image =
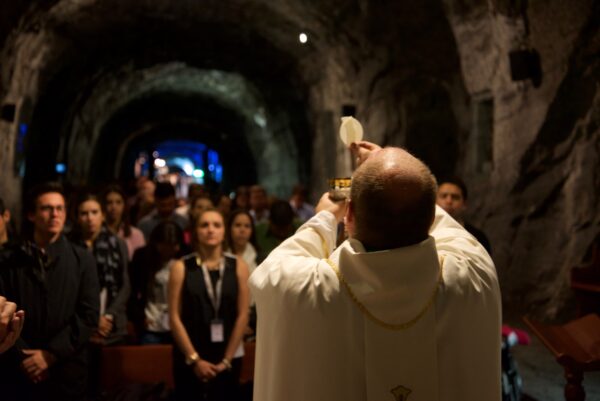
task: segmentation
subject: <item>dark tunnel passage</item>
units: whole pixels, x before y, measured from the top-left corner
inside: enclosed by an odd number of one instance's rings
[[[501,0],[441,0],[378,2],[325,0],[317,2],[250,0],[149,0],[143,1],[121,0],[17,0],[0,2],[0,167],[3,172],[0,194],[16,219],[23,219],[24,196],[35,183],[56,179],[75,186],[97,185],[116,180],[129,181],[136,174],[135,163],[142,153],[148,156],[171,140],[170,150],[187,143],[193,149],[215,150],[223,167],[220,189],[228,192],[241,184],[262,183],[273,197],[287,199],[295,183],[307,184],[313,204],[327,188],[330,177],[350,177],[356,165],[351,155],[339,139],[340,118],[349,111],[362,122],[366,140],[386,146],[403,146],[426,162],[437,176],[459,174],[469,186],[468,218],[489,234],[506,305],[527,308],[545,317],[558,317],[569,305],[568,271],[584,259],[598,234],[598,45],[598,2],[589,0],[536,2]],[[512,56],[525,48],[538,55],[543,79],[538,87],[528,78],[516,79]]]
[[[217,151],[221,156],[223,165],[225,166],[223,184],[225,190],[229,191],[242,184],[246,185],[257,182],[256,164],[246,136],[244,119],[233,110],[223,108],[209,99],[188,97],[172,94],[157,94],[150,98],[138,100],[129,104],[113,116],[102,129],[92,163],[91,180],[98,182],[105,182],[118,177],[125,179],[133,178],[133,163],[137,151],[154,149],[159,142],[166,140],[186,140],[200,142]]]
[[[359,116],[373,112],[379,117],[368,132],[371,140],[408,146],[438,171],[461,168],[457,159],[465,139],[465,127],[454,118],[451,108],[457,94],[449,92],[448,82],[458,79],[459,66],[452,34],[446,21],[423,33],[420,22],[443,18],[443,10],[435,0],[424,6],[397,5],[394,9],[399,15],[413,15],[404,26],[389,24],[378,7],[367,13],[363,33],[342,28],[340,21],[359,11],[354,4],[343,14],[330,13],[329,5],[307,9],[302,21],[284,7],[257,3],[244,9],[213,4],[203,12],[190,5],[165,3],[161,13],[150,7],[135,8],[129,3],[96,2],[71,7],[60,2],[39,3],[22,29],[23,41],[40,60],[34,72],[37,94],[18,98],[17,104],[31,104],[31,108],[19,107],[19,120],[28,126],[24,150],[14,156],[25,168],[18,169],[25,190],[36,182],[58,178],[77,184],[92,184],[109,180],[129,178],[120,159],[133,137],[140,147],[145,138],[154,143],[162,134],[209,142],[224,154],[225,186],[232,187],[239,183],[262,182],[272,193],[286,197],[294,183],[316,181],[313,191],[320,191],[328,176],[346,173],[351,166],[336,136],[336,126],[346,106]],[[433,38],[448,45],[420,52],[419,46],[427,47]],[[417,70],[426,85],[406,85]],[[372,41],[386,43],[375,57],[371,52]],[[388,37],[377,33],[378,21],[391,30]],[[305,44],[298,41],[299,32],[309,33]],[[412,37],[414,46],[393,37]],[[64,174],[55,172],[56,163],[66,166]],[[364,89],[350,89],[361,80],[366,84]],[[118,166],[111,167],[108,160],[114,160]],[[20,72],[18,63],[12,73]]]
[[[71,182],[91,184],[128,177],[124,169],[110,164],[122,165],[118,157],[126,153],[127,144],[134,138],[139,147],[143,141],[155,142],[161,137],[177,137],[202,141],[219,150],[223,157],[226,187],[230,188],[238,184],[265,181],[272,191],[285,195],[294,183],[310,179],[312,130],[308,121],[307,88],[298,74],[296,55],[283,51],[250,27],[235,26],[226,21],[190,25],[174,24],[161,18],[148,20],[132,19],[133,26],[117,21],[86,25],[82,20],[67,20],[54,26],[57,57],[43,75],[40,95],[32,109],[21,114],[21,119],[28,127],[25,144],[24,188],[30,187],[33,183],[62,177],[54,169],[58,162],[67,167],[63,178]],[[245,53],[239,54],[240,42]]]

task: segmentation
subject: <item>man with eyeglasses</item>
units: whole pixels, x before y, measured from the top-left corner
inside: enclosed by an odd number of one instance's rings
[[[94,259],[90,253],[68,241],[63,234],[66,217],[65,199],[60,186],[56,184],[44,184],[33,189],[28,197],[27,218],[32,224],[31,240],[9,249],[3,249],[0,259],[0,294],[16,303],[25,311],[27,318],[20,337],[12,348],[0,356],[0,386],[3,400],[80,400],[85,398],[87,379],[87,362],[86,347],[89,337],[97,326],[99,315],[98,279]]]

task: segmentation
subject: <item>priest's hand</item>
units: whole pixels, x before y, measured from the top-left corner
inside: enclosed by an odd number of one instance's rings
[[[22,361],[21,366],[31,381],[32,380],[35,384],[43,380],[47,377],[48,368],[55,362],[55,357],[49,352],[45,350],[35,349],[31,349],[27,350],[23,350],[23,352],[27,357]]]
[[[219,372],[217,366],[205,360],[199,359],[194,365],[193,370],[195,375],[200,379],[205,382],[212,379],[216,377]]]
[[[351,143],[349,147],[351,151],[355,158],[357,167],[361,165],[370,155],[382,149],[380,146],[370,142],[364,141],[359,141]]]
[[[317,213],[324,210],[331,212],[335,217],[338,222],[342,222],[346,211],[347,204],[346,200],[337,201],[333,201],[329,196],[328,191],[322,195],[315,209]]]

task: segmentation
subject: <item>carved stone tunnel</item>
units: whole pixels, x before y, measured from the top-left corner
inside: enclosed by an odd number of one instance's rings
[[[242,183],[262,182],[272,194],[285,198],[295,182],[307,183],[314,198],[325,189],[327,177],[350,175],[353,161],[336,136],[339,119],[349,109],[364,123],[366,139],[384,145],[404,146],[426,161],[436,174],[454,173],[463,176],[470,188],[469,218],[490,236],[506,309],[558,318],[571,309],[572,299],[568,287],[568,270],[583,260],[600,231],[600,177],[599,4],[591,0],[537,2],[430,0],[415,2],[322,1],[314,2],[247,0],[223,1],[114,0],[3,2],[0,6],[0,102],[3,108],[0,123],[0,194],[14,211],[20,210],[22,193],[34,182],[57,178],[55,164],[66,164],[64,179],[76,184],[102,182],[126,176],[132,150],[146,148],[168,138],[204,142],[220,152],[224,167],[224,184],[229,190]],[[534,48],[541,60],[541,83],[511,79],[510,51]],[[309,37],[304,45],[297,40],[302,31]]]

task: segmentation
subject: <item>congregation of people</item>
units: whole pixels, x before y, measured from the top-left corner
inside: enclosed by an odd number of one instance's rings
[[[2,304],[19,306],[5,312],[7,322],[0,361],[0,382],[7,399],[32,400],[97,399],[103,395],[98,376],[102,348],[127,344],[172,344],[177,399],[197,399],[199,393],[210,399],[235,399],[244,339],[254,339],[256,314],[247,287],[248,276],[271,250],[292,234],[313,208],[306,202],[307,190],[298,184],[289,201],[274,198],[260,185],[238,187],[233,197],[210,191],[201,184],[190,184],[187,199],[176,199],[174,186],[167,182],[155,182],[144,177],[137,180],[134,193],[128,195],[121,185],[109,184],[96,190],[76,189],[66,192],[58,183],[44,183],[33,188],[27,198],[23,229],[18,234],[9,211],[0,198],[0,291]],[[23,331],[10,330],[15,324],[23,326]],[[9,346],[11,335],[16,337]]]
[[[199,184],[191,184],[186,199],[177,199],[173,185],[141,177],[130,192],[113,183],[93,191],[75,188],[67,192],[57,183],[44,183],[33,188],[25,198],[23,228],[19,234],[0,199],[0,386],[5,400],[69,400],[102,399],[103,391],[99,378],[102,349],[125,344],[147,345],[172,344],[175,400],[241,400],[239,381],[245,341],[258,340],[256,400],[278,400],[290,389],[301,394],[288,399],[314,399],[311,384],[329,381],[322,369],[311,370],[301,363],[289,364],[323,351],[318,342],[332,332],[345,338],[331,349],[330,360],[317,362],[339,372],[331,376],[363,388],[347,364],[365,362],[349,358],[345,345],[364,340],[354,318],[334,328],[338,313],[351,316],[346,304],[320,302],[333,296],[329,276],[314,266],[333,254],[343,269],[356,252],[374,252],[396,248],[403,250],[426,242],[429,230],[446,252],[446,274],[472,257],[485,268],[482,280],[492,293],[484,296],[486,304],[458,299],[437,314],[468,305],[473,316],[488,316],[487,332],[499,329],[499,295],[486,235],[464,221],[467,189],[459,178],[427,178],[429,187],[437,190],[432,199],[441,208],[428,210],[417,235],[401,234],[396,241],[368,230],[369,213],[360,204],[354,211],[362,245],[351,242],[350,256],[334,253],[339,223],[347,223],[348,210],[324,196],[315,208],[308,201],[308,188],[297,184],[288,199],[276,199],[261,185],[241,186],[228,196]],[[487,373],[468,377],[487,385],[486,395],[499,389],[488,379],[498,373],[499,339],[482,339],[472,352],[478,370],[493,366]],[[396,356],[422,352],[434,370],[450,367],[449,361],[432,358],[427,347],[436,345],[413,336]],[[436,258],[423,250],[425,259],[434,261],[421,283],[424,295],[430,295],[431,280],[441,280]],[[372,399],[371,394],[355,393],[351,385],[344,390],[331,387],[322,394],[344,394],[344,399]],[[407,317],[428,300],[420,296],[411,300],[401,297],[383,298],[407,305]],[[386,204],[372,215],[381,227],[396,227],[385,217]],[[424,392],[428,379],[416,378],[406,366],[401,369]],[[452,235],[462,238],[459,262],[453,252]],[[307,276],[295,276],[282,266],[294,262]],[[289,341],[296,330],[307,330],[296,348]],[[396,343],[381,339],[374,352],[391,352],[385,346]],[[415,171],[426,171],[402,153],[400,159],[416,164]],[[419,215],[418,207],[410,203],[407,210]],[[427,328],[435,331],[435,322],[426,318]],[[435,253],[434,241],[423,247]],[[420,253],[403,253],[411,261]],[[293,382],[292,375],[305,377]]]

